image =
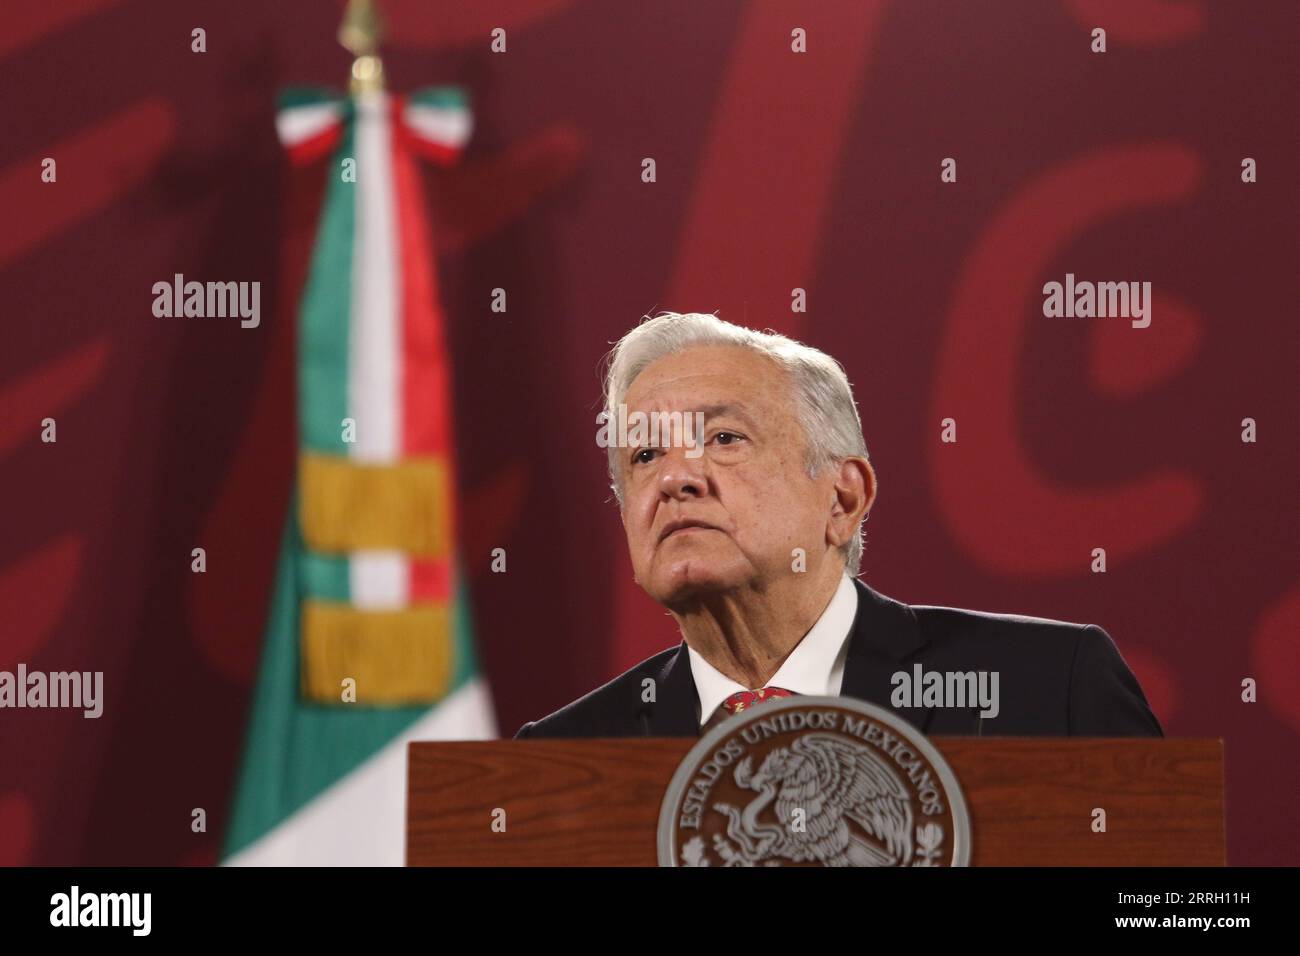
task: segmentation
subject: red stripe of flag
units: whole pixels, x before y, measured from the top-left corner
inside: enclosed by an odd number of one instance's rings
[[[446,604],[450,603],[454,592],[452,563],[448,558],[432,560],[409,558],[409,600],[413,603],[432,602]]]
[[[392,98],[393,175],[400,254],[400,301],[402,332],[402,454],[440,457],[447,471],[446,496],[439,506],[450,526],[449,539],[455,543],[455,461],[453,452],[450,363],[446,340],[446,326],[441,306],[429,225],[412,146],[416,139],[401,121],[405,98]],[[447,562],[410,561],[410,593],[413,600],[423,598],[449,600],[452,592],[452,573]]]
[[[401,265],[400,291],[403,346],[403,451],[409,455],[447,455],[449,451],[450,391],[443,316],[438,301],[439,292],[422,192],[411,148],[412,138],[401,122],[402,99],[394,98],[393,175],[395,186]]]

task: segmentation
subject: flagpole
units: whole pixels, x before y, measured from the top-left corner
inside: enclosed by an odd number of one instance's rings
[[[350,89],[354,97],[367,93],[382,91],[384,84],[383,67],[378,51],[383,32],[383,24],[375,0],[349,0],[338,34],[339,43],[353,54],[354,58],[351,70]]]

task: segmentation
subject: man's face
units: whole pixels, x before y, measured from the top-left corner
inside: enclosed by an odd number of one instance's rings
[[[818,479],[809,478],[804,468],[805,438],[796,416],[794,391],[786,373],[762,354],[737,346],[701,346],[667,356],[649,365],[633,382],[625,398],[628,413],[705,413],[703,435],[694,436],[702,448],[669,447],[664,439],[658,447],[618,448],[624,495],[622,515],[637,583],[658,602],[672,608],[705,594],[766,583],[791,573],[794,548],[803,548],[810,566],[826,548],[827,523],[834,501],[834,469],[826,469]]]

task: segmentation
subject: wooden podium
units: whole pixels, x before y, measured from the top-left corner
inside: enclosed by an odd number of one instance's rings
[[[973,866],[1224,866],[1223,745],[1220,739],[1193,739],[930,737],[951,767],[965,795],[971,818]],[[660,805],[670,779],[695,739],[618,739],[410,743],[408,755],[406,864],[421,866],[657,866],[656,835]],[[1092,832],[1093,808],[1106,810],[1107,833]],[[505,832],[493,831],[494,810],[504,810]]]

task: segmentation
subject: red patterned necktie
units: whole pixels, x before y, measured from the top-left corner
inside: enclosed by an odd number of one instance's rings
[[[755,691],[740,691],[727,698],[721,705],[729,714],[733,715],[749,709],[767,700],[795,696],[793,692],[779,687],[765,687]]]

